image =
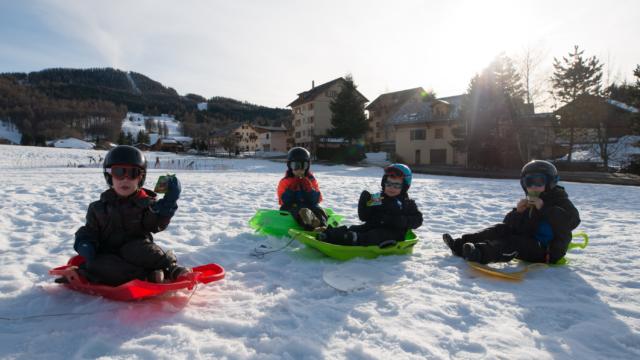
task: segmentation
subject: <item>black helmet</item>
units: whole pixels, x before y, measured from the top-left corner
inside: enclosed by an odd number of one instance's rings
[[[526,192],[525,176],[533,174],[542,174],[546,177],[545,187],[545,191],[548,191],[556,186],[559,179],[557,168],[551,163],[547,161],[543,160],[533,160],[522,167],[520,182],[523,189]]]
[[[138,149],[132,146],[126,145],[119,145],[111,150],[106,155],[103,165],[103,174],[109,186],[113,186],[112,177],[106,170],[114,165],[129,165],[136,166],[144,170],[141,181],[137,185],[142,188],[146,178],[147,161],[143,153]]]
[[[287,161],[287,166],[288,170],[292,171],[291,162],[303,162],[307,164],[305,171],[306,174],[310,166],[311,158],[309,151],[302,147],[295,147],[288,150]]]

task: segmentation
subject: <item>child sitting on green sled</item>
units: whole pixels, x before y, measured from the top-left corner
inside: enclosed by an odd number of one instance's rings
[[[319,205],[322,200],[322,195],[318,183],[316,179],[310,170],[311,158],[309,151],[301,147],[295,147],[289,150],[287,158],[287,170],[284,178],[281,179],[277,188],[277,194],[280,206],[280,210],[289,212],[300,226],[308,230],[326,227],[327,223],[327,214]]]
[[[361,193],[358,205],[358,216],[365,224],[347,227],[343,226],[328,229],[317,234],[317,239],[326,242],[340,245],[361,246],[367,246],[374,245],[382,248],[395,245],[398,241],[403,241],[408,230],[420,227],[423,221],[423,217],[414,200],[409,198],[407,192],[411,184],[412,173],[409,167],[403,164],[393,164],[385,168],[381,183],[382,193],[371,194],[366,190]]]
[[[443,240],[456,256],[462,257],[466,260],[484,264],[492,262],[507,262],[514,258],[537,263],[555,263],[564,257],[572,238],[571,231],[579,225],[580,220],[578,211],[570,200],[563,187],[557,185],[558,179],[558,172],[554,165],[549,162],[541,160],[534,160],[525,165],[521,172],[520,184],[527,197],[520,199],[515,208],[505,216],[503,222],[476,233],[463,235],[459,238],[455,239],[448,234],[443,234]]]

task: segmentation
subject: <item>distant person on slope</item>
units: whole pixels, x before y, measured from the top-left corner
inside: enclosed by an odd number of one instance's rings
[[[177,203],[181,190],[180,182],[173,175],[167,184],[168,190],[162,199],[156,201],[156,194],[150,190],[142,188],[146,177],[147,162],[141,151],[132,146],[120,145],[108,152],[103,163],[104,176],[109,188],[101,194],[100,200],[90,203],[86,217],[86,224],[76,232],[74,248],[86,261],[78,270],[92,282],[116,286],[134,279],[162,282],[166,279],[173,280],[188,275],[189,270],[177,265],[177,261],[172,252],[166,252],[153,242],[152,234],[164,230],[177,209]]]
[[[358,217],[366,223],[359,225],[354,225],[349,227],[343,226],[327,229],[317,235],[317,239],[322,241],[340,245],[348,245],[365,246],[376,245],[382,247],[391,246],[404,239],[408,229],[416,229],[422,225],[423,217],[414,200],[410,199],[407,193],[410,187],[412,179],[412,173],[409,167],[403,164],[393,164],[385,168],[381,183],[382,193],[372,194],[365,190],[361,193],[358,204]]]
[[[325,212],[319,205],[322,200],[322,195],[318,183],[316,179],[310,170],[311,157],[309,151],[301,147],[295,147],[289,150],[287,157],[287,170],[284,178],[281,179],[277,188],[277,194],[281,210],[290,212],[296,221],[307,230],[313,230],[327,226],[327,216]]]
[[[519,200],[515,208],[505,216],[503,222],[476,233],[462,235],[462,237],[454,239],[448,234],[443,234],[443,239],[454,254],[470,261],[486,264],[492,262],[507,262],[514,258],[536,263],[555,263],[564,257],[572,238],[571,231],[579,225],[580,220],[578,211],[570,200],[563,187],[557,185],[558,179],[558,172],[554,165],[549,162],[541,160],[534,160],[522,167],[520,183],[527,197]]]

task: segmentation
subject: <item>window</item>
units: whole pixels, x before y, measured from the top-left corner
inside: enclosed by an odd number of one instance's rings
[[[426,130],[424,129],[415,129],[410,131],[410,139],[411,141],[418,140],[425,140],[426,138]]]
[[[435,139],[442,139],[444,137],[443,134],[443,130],[442,128],[439,128],[435,129],[435,136],[434,134]]]
[[[300,132],[296,132],[295,135],[296,138],[300,138]]]
[[[269,139],[269,135],[271,134],[267,133],[266,134],[266,139]]]
[[[311,104],[308,104],[308,110],[313,110],[313,103],[309,103]]]
[[[296,119],[295,126],[300,126],[301,125],[301,121],[299,118],[297,121]]]
[[[314,122],[314,118],[312,115],[309,119],[309,123],[313,123]]]

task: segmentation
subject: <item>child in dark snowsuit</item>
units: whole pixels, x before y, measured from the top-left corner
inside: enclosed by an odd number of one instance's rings
[[[463,257],[467,260],[485,264],[492,262],[507,262],[514,258],[536,263],[555,263],[564,257],[572,236],[570,232],[580,224],[579,212],[569,199],[563,187],[557,185],[558,173],[554,165],[547,161],[535,160],[525,165],[522,170],[520,183],[527,197],[520,200],[515,208],[505,216],[503,222],[476,233],[463,235],[455,240],[448,234],[443,234],[443,239],[455,255]]]
[[[165,278],[172,280],[188,275],[189,270],[176,264],[177,260],[172,252],[166,252],[153,242],[152,234],[164,230],[177,209],[177,202],[181,189],[180,183],[176,177],[169,177],[168,190],[163,199],[157,200],[154,192],[142,188],[146,177],[147,162],[141,151],[131,146],[120,145],[110,151],[105,158],[103,166],[105,179],[110,188],[101,194],[100,200],[90,203],[86,217],[86,224],[76,232],[74,248],[85,260],[79,271],[93,282],[116,286],[134,279],[162,282]]]
[[[310,171],[310,153],[305,149],[301,147],[295,147],[288,152],[287,167],[287,171],[284,178],[281,179],[278,185],[277,193],[281,210],[290,212],[296,221],[307,230],[313,230],[317,228],[326,226],[327,222],[327,215],[319,205],[322,200],[322,195],[319,188],[318,182]]]
[[[416,203],[408,197],[407,192],[411,184],[412,176],[411,170],[405,164],[393,164],[386,167],[381,183],[383,193],[371,194],[366,190],[361,193],[358,205],[358,217],[366,223],[359,225],[354,225],[349,227],[343,226],[335,228],[329,228],[317,235],[319,240],[340,245],[346,245],[365,246],[374,245],[382,247],[392,246],[398,242],[403,241],[408,230],[420,227],[423,221],[422,213],[418,209]]]

